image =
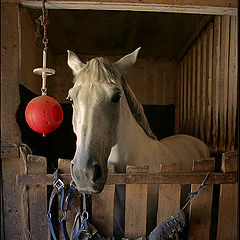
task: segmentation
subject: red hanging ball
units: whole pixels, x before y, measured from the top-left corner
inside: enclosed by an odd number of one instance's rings
[[[63,113],[62,109],[60,105],[54,98],[47,96],[38,96],[30,101],[27,106],[25,110],[25,117],[27,122],[31,129],[39,133],[43,134],[44,138],[45,137],[47,133],[53,132],[55,130],[61,125],[63,118]]]

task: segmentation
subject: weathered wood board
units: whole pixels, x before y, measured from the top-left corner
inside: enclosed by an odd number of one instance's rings
[[[159,224],[165,219],[177,212],[180,208],[181,187],[181,185],[177,184],[159,184],[159,191],[158,206],[157,221],[157,225]],[[177,164],[173,165],[165,165],[161,166],[160,172],[181,172],[181,165]]]
[[[107,185],[109,186],[105,186],[104,190],[99,194],[96,194],[92,195],[92,211],[93,215],[91,221],[91,222],[96,229],[104,236],[109,237],[109,236],[113,236],[113,231],[114,211],[114,199],[115,185]],[[109,173],[113,173],[114,171],[114,166],[112,165],[108,165]]]
[[[47,209],[47,186],[45,185],[32,185],[30,186],[29,186],[27,191],[28,195],[29,209],[30,233],[31,238],[36,240],[47,239],[48,235],[48,224],[46,216],[47,211],[42,211]],[[31,155],[27,155],[27,169],[28,173],[33,174],[38,174],[45,173],[47,170],[47,159],[44,157]]]
[[[238,238],[238,228],[237,230],[239,216],[238,215],[238,185],[237,183],[235,184],[222,184],[220,187],[219,205],[218,222],[217,236],[217,240],[237,240]],[[222,170],[227,171],[237,171],[237,161],[238,159],[236,153],[225,153],[223,156]]]
[[[189,236],[189,240],[196,240],[194,239],[205,240],[210,239],[211,216],[212,207],[213,187],[214,186],[208,186],[208,185],[201,189],[197,196],[196,195],[190,203],[190,211]],[[215,160],[214,158],[212,159],[205,160],[199,161],[194,163],[193,171],[196,172],[203,171],[208,172],[214,171],[215,164]],[[195,184],[191,186],[191,192],[192,192],[196,191],[199,186],[200,185],[195,185]]]
[[[129,239],[144,237],[146,234],[147,209],[147,199],[148,185],[146,184],[127,184],[126,187],[125,220],[125,238],[131,238]],[[127,166],[126,171],[126,173],[147,173],[148,171],[148,167],[140,168],[139,168],[132,166]]]

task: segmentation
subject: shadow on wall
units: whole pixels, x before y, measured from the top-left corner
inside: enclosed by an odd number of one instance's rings
[[[25,120],[25,109],[27,105],[31,100],[37,96],[21,84],[19,85],[20,97],[20,104],[16,115],[16,119],[21,131],[22,142],[28,145],[31,149],[34,155],[45,156],[48,160],[48,173],[52,173],[57,167],[58,158],[70,159],[74,158],[76,137],[73,131],[72,124],[72,108],[71,104],[60,104],[63,110],[63,121],[60,127],[55,131],[46,135],[46,137],[42,137],[42,135],[31,130],[26,121]],[[174,116],[175,110],[174,105],[143,105],[144,111],[149,122],[150,127],[159,140],[166,137],[174,134]]]

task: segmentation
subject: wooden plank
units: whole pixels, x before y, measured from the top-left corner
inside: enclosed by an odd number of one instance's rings
[[[183,72],[184,70],[183,77],[183,110],[182,108],[183,114],[183,133],[186,133],[187,117],[187,56],[185,56],[184,59],[184,65]]]
[[[238,152],[226,152],[222,154],[222,171],[225,172],[236,172],[238,167]]]
[[[20,49],[19,42],[19,8],[17,3],[1,2],[1,78],[1,142],[12,143],[20,143],[21,141],[20,132],[16,122],[16,118],[15,117],[19,102],[18,80],[19,78],[19,53]],[[16,236],[22,238],[23,230],[21,224],[21,200],[22,188],[16,185],[16,175],[21,174],[19,166],[20,166],[20,158],[2,158],[1,163],[1,167],[2,175],[0,180],[2,185],[2,202],[1,225],[5,228],[0,230],[5,239],[16,239]]]
[[[228,103],[228,145],[227,149],[232,151],[235,150],[235,144],[236,146],[235,139],[236,128],[237,100],[237,95],[238,83],[237,85],[238,77],[238,60],[237,56],[238,50],[237,52],[238,45],[237,47],[238,41],[237,42],[238,30],[238,25],[237,18],[235,17],[231,17],[230,34],[230,40],[229,61],[229,82]]]
[[[180,104],[180,90],[181,70],[180,64],[179,64],[176,69],[177,69],[176,74],[177,72],[177,86],[175,90],[176,92],[176,98],[175,102],[176,110],[175,127],[175,132],[176,134],[180,133]]]
[[[214,186],[206,186],[202,189],[201,189],[197,196],[196,195],[190,203],[190,212],[189,233],[189,240],[194,239],[205,240],[210,239],[211,216],[212,207],[213,187]],[[195,172],[202,171],[214,171],[215,163],[214,158],[212,159],[205,160],[199,161],[194,163],[193,171]],[[196,191],[199,186],[200,185],[192,185],[191,188],[191,192],[192,192]]]
[[[200,184],[204,178],[206,174],[204,173],[167,173],[145,174],[132,173],[130,174],[109,174],[107,180],[106,185],[119,184]],[[41,174],[37,175],[35,174],[21,175],[17,175],[17,184],[28,185],[38,185],[43,184],[48,185],[52,185],[53,178],[53,174]],[[237,182],[237,172],[233,173],[210,173],[207,183],[210,184],[231,184]],[[61,178],[66,184],[70,182],[71,178],[71,174],[60,174]]]
[[[96,194],[92,195],[92,217],[91,222],[96,229],[104,236],[109,237],[109,236],[113,236],[113,232],[114,210],[114,199],[115,185],[111,184],[106,186],[105,186],[103,191],[99,194]],[[108,167],[109,173],[113,173],[114,171],[114,166],[109,164]],[[101,207],[103,206],[108,206],[106,207]]]
[[[184,5],[193,6],[191,5],[198,6],[208,6],[223,7],[228,7],[237,8],[237,4],[236,1],[232,0],[210,0],[203,2],[200,0],[142,0],[143,3],[160,4],[179,5]],[[127,3],[128,2],[137,3],[140,1],[136,0],[130,0],[132,1],[126,0],[105,0],[105,2]],[[69,0],[61,0],[60,3],[69,2],[100,2],[102,1],[94,0],[79,0],[75,1]],[[28,2],[35,2],[39,4],[40,4],[41,0],[26,0],[22,1],[17,1],[21,3]],[[7,0],[3,0],[3,2],[5,1]],[[52,2],[51,0],[48,2]]]
[[[220,186],[219,208],[218,219],[218,221],[217,240],[237,240],[238,238],[238,184],[235,184],[225,185],[224,184]],[[230,170],[234,170],[237,171],[237,165],[232,165],[232,160],[235,158],[226,158],[226,154],[223,158],[223,163],[225,164],[221,167],[224,169],[228,165],[231,165],[236,168]],[[229,164],[228,163],[229,160]]]
[[[1,22],[1,30],[3,34],[1,34],[1,138],[4,142],[11,143],[19,143],[21,138],[19,128],[16,121],[16,117],[15,117],[19,102],[19,88],[18,84],[19,76],[19,53],[20,49],[19,44],[19,9],[17,4],[11,3],[1,3],[1,18],[5,20]]]
[[[207,94],[206,92],[207,98],[207,104],[206,123],[206,143],[209,147],[210,146],[212,145],[211,137],[212,133],[212,95],[213,67],[213,23],[210,23],[210,24],[207,30]]]
[[[190,99],[191,95],[191,67],[192,69],[191,65],[192,61],[191,63],[191,54],[192,53],[188,52],[187,57],[187,95],[186,102],[187,102],[186,106],[187,116],[186,129],[186,133],[188,133],[189,135],[190,129],[190,125],[191,113],[190,108],[191,110],[191,103]]]
[[[99,0],[92,0],[84,1],[86,0],[74,1],[69,0],[53,1],[47,1],[47,9],[76,9],[109,10],[121,10],[140,11],[163,12],[188,13],[200,14],[223,15],[237,15],[237,5],[236,1],[232,0],[231,1],[223,0],[219,1],[215,0],[208,1],[194,0],[180,0],[182,1],[174,0],[169,1],[167,0],[142,0],[140,3],[139,0],[130,0],[132,1],[124,0],[105,0],[104,2]],[[40,8],[41,6],[40,0],[18,0],[23,6],[33,8]]]
[[[201,80],[201,100],[199,104],[200,106],[201,104],[200,123],[200,139],[205,142],[205,137],[206,113],[206,98],[207,78],[206,68],[207,66],[207,58],[206,60],[207,54],[207,37],[206,32],[205,30],[202,34],[201,39],[202,44],[201,49],[202,54],[201,59],[201,70],[202,68],[201,75],[202,75]]]
[[[196,102],[196,71],[197,67],[196,64],[196,60],[197,52],[196,54],[197,48],[196,44],[195,43],[192,49],[192,85],[191,102],[191,120],[190,124],[191,128],[190,134],[193,135],[194,135],[195,129],[195,120]]]
[[[220,100],[219,98],[220,103],[220,107],[219,111],[220,115],[220,119],[219,147],[218,151],[222,151],[224,152],[226,148],[227,128],[227,111],[228,101],[227,103],[228,97],[228,87],[229,65],[229,42],[230,20],[230,16],[222,16],[222,20],[221,39],[221,50],[220,71]]]
[[[180,209],[181,186],[180,184],[160,184],[159,187],[158,209],[157,218],[157,225],[165,219],[174,214]],[[181,172],[181,165],[179,164],[170,164],[168,165],[162,165],[160,169],[160,172]]]
[[[197,70],[196,81],[196,97],[195,95],[196,101],[195,99],[196,103],[195,118],[195,134],[193,134],[197,137],[200,137],[200,120],[201,104],[201,81],[202,77],[201,72],[201,56],[202,58],[201,50],[201,46],[202,44],[200,39],[198,39],[197,44],[197,53],[196,51],[197,57],[197,67],[196,72]]]
[[[20,157],[19,150],[18,146],[15,144],[1,144],[1,158],[18,158]]]
[[[180,64],[180,75],[181,73],[180,82],[180,105],[179,109],[180,115],[180,123],[179,121],[180,127],[179,125],[180,133],[184,132],[183,131],[183,116],[184,112],[183,108],[184,100],[184,89],[183,91],[184,87],[184,62],[183,60]]]
[[[32,185],[28,187],[29,206],[30,228],[30,234],[32,239],[40,240],[41,239],[47,239],[48,235],[48,224],[46,216],[47,210],[47,186],[43,185]],[[32,155],[28,155],[27,158],[27,170],[29,174],[39,174],[46,173],[47,171],[47,159],[44,157],[36,156]]]
[[[212,109],[212,140],[213,138],[212,148],[213,152],[218,150],[218,139],[219,119],[219,101],[220,87],[219,83],[220,79],[220,49],[221,29],[221,16],[216,16],[214,20],[214,42],[213,63],[213,91],[212,96],[213,94]]]
[[[126,192],[125,215],[125,238],[134,239],[138,238],[143,237],[146,235],[147,213],[147,202],[148,188],[147,184],[129,184],[127,185],[126,186]],[[146,173],[150,170],[149,169],[148,167],[139,168],[132,166],[127,166],[126,171],[126,173]]]

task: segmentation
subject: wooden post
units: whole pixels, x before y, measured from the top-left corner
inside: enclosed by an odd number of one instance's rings
[[[231,16],[230,23],[230,30],[229,63],[229,84],[227,96],[228,96],[228,111],[228,122],[227,120],[228,125],[227,132],[228,132],[228,136],[227,140],[228,143],[227,150],[234,150],[235,148],[235,138],[237,119],[237,104],[238,76],[238,52],[238,22],[238,18],[236,17]]]
[[[114,210],[114,199],[115,185],[110,185],[106,186],[105,184],[104,190],[99,194],[96,194],[92,195],[92,217],[91,222],[96,229],[105,237],[113,236],[113,230]],[[110,173],[114,173],[114,166],[112,165],[108,165],[109,174]]]
[[[220,187],[219,208],[218,221],[217,240],[237,240],[238,238],[238,232],[237,228],[238,224],[238,183],[234,184],[222,184]],[[227,172],[237,171],[237,163],[238,159],[237,154],[236,152],[232,152],[228,153],[224,153],[222,159],[222,171]]]
[[[29,205],[30,227],[30,233],[31,239],[39,240],[43,239],[47,239],[48,235],[48,226],[46,214],[47,214],[47,186],[45,185],[31,185],[28,189]],[[28,155],[27,160],[27,169],[29,174],[37,174],[46,173],[47,171],[47,159],[44,157],[36,156],[32,155]]]
[[[19,41],[19,10],[18,3],[6,2],[1,2],[1,143],[4,142],[8,144],[13,144],[21,142],[20,134],[15,117],[19,102],[18,79],[19,81],[19,54],[20,50]],[[21,238],[23,231],[21,224],[21,196],[22,188],[16,185],[16,175],[20,174],[20,157],[14,158],[1,158],[1,178],[0,180],[2,185],[1,209],[1,229],[1,237],[7,240],[12,239]]]
[[[213,23],[210,23],[207,30],[207,87],[206,92],[207,90],[207,107],[206,112],[207,110],[206,117],[206,127],[205,125],[206,131],[206,143],[209,147],[210,146],[212,145],[211,138],[212,125],[211,121],[212,105],[212,90],[213,70]]]
[[[212,150],[217,152],[218,148],[218,138],[219,118],[219,105],[220,85],[220,55],[221,51],[220,47],[221,39],[221,16],[216,16],[214,20],[214,30],[213,37],[214,35],[213,42],[214,47],[213,50],[213,82],[212,89],[214,90],[212,94],[212,146]]]
[[[200,191],[197,196],[194,197],[190,204],[190,214],[189,235],[189,240],[196,240],[194,239],[202,240],[206,240],[210,239],[211,214],[212,208],[213,187],[212,185],[210,186],[206,186],[202,189]],[[214,171],[215,164],[215,160],[216,159],[212,158],[211,159],[194,162],[193,171],[196,172],[206,172],[210,171]],[[192,192],[196,191],[199,186],[200,185],[193,184],[191,187],[191,192]]]
[[[157,225],[165,219],[177,212],[180,208],[181,187],[181,185],[177,184],[159,184],[159,193],[158,206],[157,221]],[[181,165],[179,164],[171,164],[167,165],[161,165],[160,172],[181,172]]]
[[[222,24],[221,33],[221,39],[220,72],[220,96],[219,103],[220,107],[219,112],[220,124],[219,129],[220,127],[219,140],[219,150],[222,151],[226,151],[227,139],[227,125],[228,103],[228,88],[229,82],[228,84],[229,74],[229,54],[230,38],[229,40],[230,34],[230,16],[222,16],[221,26]]]
[[[146,184],[128,184],[126,185],[126,189],[125,222],[125,238],[136,239],[134,238],[144,237],[146,234],[147,209],[147,197],[148,185]],[[140,168],[139,168],[132,166],[127,166],[126,171],[126,173],[147,173],[148,171],[148,167]]]

